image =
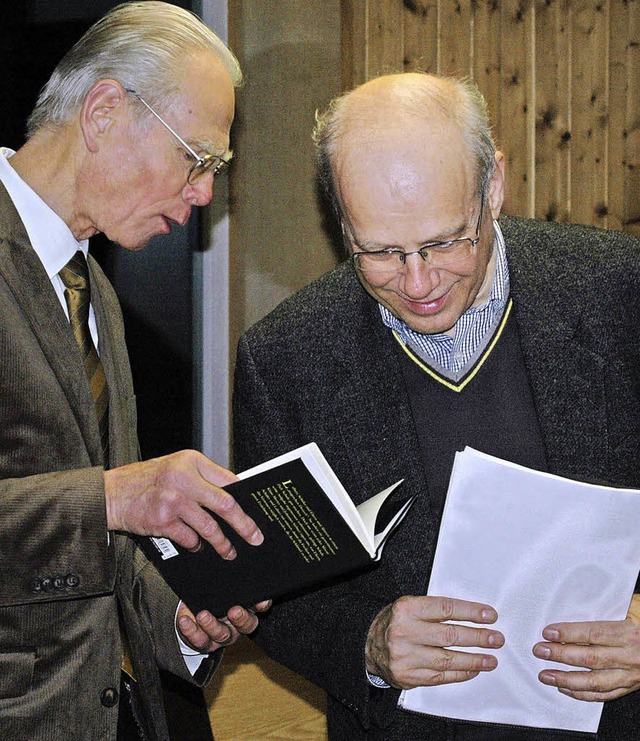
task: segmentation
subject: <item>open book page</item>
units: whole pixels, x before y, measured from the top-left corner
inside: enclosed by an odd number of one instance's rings
[[[414,498],[408,498],[392,517],[385,522],[381,529],[378,520],[379,515],[387,499],[403,480],[401,480],[357,506],[357,510],[368,532],[374,534],[373,540],[375,549],[375,560],[379,560],[382,554],[382,550],[387,538],[393,530],[397,522],[402,519],[413,502]]]
[[[326,493],[328,497],[374,560],[380,560],[383,544],[396,525],[404,516],[414,499],[407,500],[384,526],[380,532],[376,532],[376,519],[385,502],[402,481],[401,480],[356,507],[317,445],[312,442],[238,474],[239,478],[244,479],[295,459],[301,459],[310,472]]]
[[[416,688],[402,693],[399,704],[410,710],[460,719],[589,732],[597,731],[603,703],[585,703],[565,696],[538,681],[538,673],[546,667],[566,668],[559,664],[541,661],[532,655],[533,645],[542,639],[541,632],[548,623],[563,621],[623,620],[626,615],[640,565],[640,492],[581,483],[519,467],[468,448],[457,455],[452,473],[428,593],[488,603],[496,608],[500,616],[495,626],[505,634],[505,646],[495,652],[499,662],[498,668],[464,683]]]
[[[238,474],[239,478],[244,479],[292,460],[301,459],[308,469],[324,490],[330,500],[351,528],[362,544],[373,558],[375,550],[372,536],[363,524],[355,505],[327,462],[316,443],[312,442],[298,448]]]

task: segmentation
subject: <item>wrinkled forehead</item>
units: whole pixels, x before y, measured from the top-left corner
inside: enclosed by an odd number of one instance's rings
[[[338,144],[334,160],[334,172],[337,189],[345,215],[351,220],[358,221],[377,209],[383,209],[390,213],[409,213],[415,210],[435,210],[465,213],[473,208],[475,189],[474,162],[460,133],[455,127],[441,120],[409,120],[405,117],[394,121],[354,122],[345,131]]]

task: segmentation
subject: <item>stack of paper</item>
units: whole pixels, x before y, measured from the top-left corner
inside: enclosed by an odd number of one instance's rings
[[[456,456],[446,502],[428,594],[476,601],[493,605],[500,615],[495,627],[505,634],[506,645],[495,652],[499,662],[498,668],[466,682],[435,687],[419,687],[402,693],[399,704],[406,709],[457,719],[596,732],[603,703],[586,703],[567,697],[538,681],[538,673],[545,668],[566,669],[564,665],[539,660],[531,654],[534,644],[542,640],[541,629],[553,622],[625,619],[640,565],[640,491],[584,484],[520,467],[467,448]],[[466,649],[483,652],[487,649]]]

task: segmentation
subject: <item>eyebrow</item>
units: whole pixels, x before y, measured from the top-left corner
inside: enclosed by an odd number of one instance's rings
[[[229,148],[226,149],[223,154],[218,154],[219,148],[211,140],[205,139],[194,138],[186,141],[194,148],[194,150],[202,152],[206,154],[212,154],[221,158],[228,162],[233,158],[233,151]]]
[[[374,251],[394,249],[406,249],[406,245],[395,245],[391,244],[385,245],[367,240],[359,242],[352,233],[350,240],[353,244],[360,249],[367,251]],[[418,244],[423,246],[434,243],[447,242],[456,239],[468,228],[468,224],[464,224],[456,230],[452,230],[446,236],[441,236],[419,241]]]

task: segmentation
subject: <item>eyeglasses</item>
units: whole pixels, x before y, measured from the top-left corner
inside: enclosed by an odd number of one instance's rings
[[[214,177],[218,175],[228,167],[229,161],[217,155],[209,154],[199,155],[176,132],[135,90],[126,88],[124,89],[141,102],[179,142],[182,146],[195,160],[188,173],[186,181],[190,184],[194,184],[210,171],[213,173]]]
[[[417,254],[430,265],[436,267],[455,263],[471,255],[480,239],[480,231],[483,217],[484,199],[484,191],[481,196],[480,211],[474,238],[465,237],[447,241],[436,241],[425,244],[419,250],[408,252],[395,248],[371,251],[362,250],[352,253],[351,258],[356,268],[364,273],[379,275],[392,275],[402,271],[409,255]]]

